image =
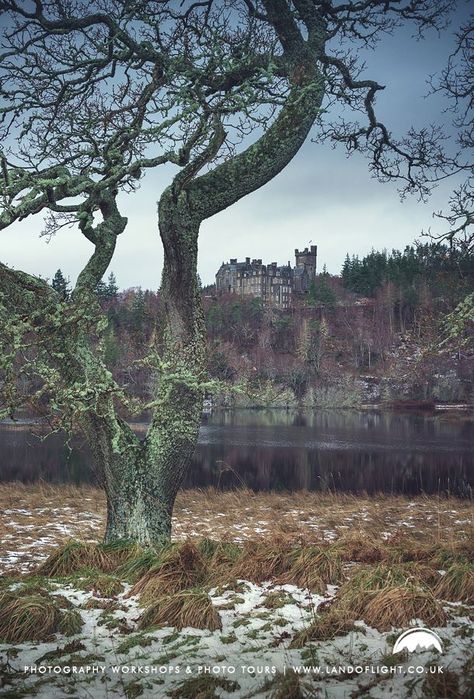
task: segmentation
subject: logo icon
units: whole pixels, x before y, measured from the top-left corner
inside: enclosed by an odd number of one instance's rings
[[[421,650],[426,650],[433,648],[437,650],[441,653],[443,652],[442,642],[438,635],[430,629],[419,627],[414,627],[402,633],[397,640],[394,646],[393,653],[398,653],[405,649],[413,653],[417,648]]]

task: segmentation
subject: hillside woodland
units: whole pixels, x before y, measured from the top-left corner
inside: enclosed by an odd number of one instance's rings
[[[243,406],[295,406],[355,407],[363,404],[407,402],[426,404],[437,402],[472,402],[474,398],[474,323],[470,301],[474,288],[474,256],[438,243],[425,243],[407,247],[402,251],[374,251],[361,258],[347,255],[339,277],[331,275],[324,269],[317,276],[307,296],[295,297],[292,309],[284,311],[264,306],[258,298],[217,295],[213,285],[202,289],[206,319],[208,370],[215,384],[209,387],[215,404]],[[119,291],[116,276],[112,273],[97,286],[97,294],[109,320],[101,340],[107,363],[121,385],[126,385],[136,397],[148,400],[153,380],[146,359],[150,347],[159,347],[162,310],[159,292],[137,288]],[[69,284],[59,269],[51,283],[68,301]]]

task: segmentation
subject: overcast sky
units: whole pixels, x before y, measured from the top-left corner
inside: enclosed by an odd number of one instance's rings
[[[395,185],[381,184],[371,178],[364,158],[357,156],[347,160],[343,149],[336,150],[308,141],[286,170],[269,184],[202,224],[199,251],[199,273],[204,284],[212,283],[216,272],[222,261],[230,258],[259,257],[265,262],[294,263],[294,248],[317,243],[319,271],[326,264],[329,272],[339,274],[346,253],[362,255],[374,248],[401,249],[419,237],[422,230],[434,224],[431,213],[444,207],[454,182],[448,182],[438,188],[426,205],[413,198],[400,202]],[[427,97],[426,76],[442,69],[452,47],[452,31],[439,36],[431,34],[423,41],[417,41],[407,32],[386,39],[368,59],[371,77],[388,87],[377,100],[378,113],[394,132],[400,135],[410,127],[444,120],[441,101],[435,97]],[[121,197],[121,212],[130,219],[126,231],[119,237],[116,253],[110,269],[114,271],[121,289],[136,286],[153,289],[159,287],[163,255],[157,227],[156,203],[162,190],[169,182],[171,170],[163,169],[147,173],[139,192]],[[92,246],[75,230],[64,230],[49,242],[39,236],[41,223],[38,217],[32,217],[1,232],[2,261],[17,268],[50,278],[59,267],[73,281],[92,251]],[[458,0],[458,19],[468,14],[468,3]]]

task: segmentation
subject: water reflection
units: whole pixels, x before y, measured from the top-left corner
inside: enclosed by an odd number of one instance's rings
[[[244,485],[256,490],[277,489],[298,489],[403,493],[407,494],[448,492],[465,497],[470,497],[474,471],[474,422],[460,421],[429,415],[380,412],[335,411],[299,412],[270,410],[266,411],[229,411],[217,412],[205,419],[201,428],[200,439],[186,483],[190,487],[214,486],[228,488]],[[2,426],[0,430],[0,479],[31,481],[39,479],[56,482],[90,482],[94,480],[87,445],[76,441],[71,452],[59,434],[42,440],[23,429]]]

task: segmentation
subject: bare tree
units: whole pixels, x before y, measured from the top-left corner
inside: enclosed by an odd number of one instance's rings
[[[43,381],[35,400],[50,400],[51,414],[86,433],[106,491],[108,506],[106,539],[130,538],[152,546],[170,538],[172,506],[196,444],[205,383],[204,328],[196,266],[200,223],[266,184],[288,165],[317,121],[315,138],[328,139],[368,153],[373,174],[383,180],[399,179],[404,189],[426,195],[434,179],[447,173],[435,128],[396,140],[375,113],[376,96],[383,86],[365,77],[360,51],[374,47],[383,36],[410,22],[420,31],[442,28],[453,3],[448,0],[290,0],[198,0],[134,2],[130,0],[0,0],[4,29],[0,68],[2,164],[0,228],[4,229],[29,216],[46,211],[46,233],[51,235],[64,225],[72,225],[93,244],[93,254],[78,277],[70,302],[63,302],[42,279],[0,265],[3,389],[6,410],[12,411],[21,399],[15,386],[15,371],[36,371]],[[117,238],[128,225],[117,204],[119,192],[135,190],[145,170],[162,165],[172,167],[175,173],[169,187],[160,195],[158,213],[164,260],[161,290],[167,311],[160,352],[151,348],[148,362],[156,377],[156,389],[148,407],[154,412],[146,437],[141,441],[119,415],[119,402],[128,402],[123,387],[116,385],[100,354],[100,334],[104,323],[93,292],[112,259]]]
[[[451,170],[461,178],[459,184],[454,188],[448,204],[448,210],[438,212],[434,215],[445,223],[445,230],[430,236],[437,240],[447,241],[468,255],[474,250],[474,162],[473,158],[474,138],[474,14],[468,20],[463,22],[456,34],[456,45],[441,75],[430,79],[432,93],[440,93],[449,99],[449,109],[453,117],[453,124],[457,134],[456,143],[457,149],[449,158],[445,155],[445,160],[451,159]]]

